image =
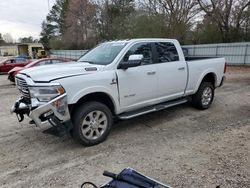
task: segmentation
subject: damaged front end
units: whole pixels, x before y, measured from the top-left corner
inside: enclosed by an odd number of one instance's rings
[[[25,98],[21,97],[21,98],[17,100],[14,104],[11,109],[11,113],[15,113],[19,122],[22,122],[24,119],[24,115],[27,115],[27,117],[30,113],[30,109]]]
[[[37,126],[41,126],[45,123],[49,122],[53,127],[62,130],[67,129],[68,131],[71,127],[70,115],[67,102],[67,95],[64,89],[60,84],[54,83],[34,83],[33,80],[24,75],[19,74],[16,78],[16,84],[22,96],[14,104],[11,109],[11,112],[16,114],[19,122],[23,121],[25,115],[29,116]]]

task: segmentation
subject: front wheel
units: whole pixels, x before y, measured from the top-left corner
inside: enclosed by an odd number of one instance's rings
[[[202,82],[197,92],[192,97],[192,102],[193,106],[199,109],[205,110],[203,109],[208,109],[212,103],[214,98],[214,88],[212,84],[208,82]]]
[[[8,77],[8,78],[11,82],[15,82],[15,79],[13,74],[10,74]]]
[[[78,108],[73,115],[72,121],[73,121],[74,126],[72,132],[73,138],[79,142],[86,146],[90,146],[98,144],[104,141],[107,137],[110,132],[113,122],[112,114],[108,107],[105,105],[101,103],[97,102],[87,102]]]

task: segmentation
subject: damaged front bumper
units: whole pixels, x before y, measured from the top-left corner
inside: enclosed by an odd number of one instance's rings
[[[15,102],[16,103],[12,106],[11,111],[12,113],[16,113],[19,122],[23,121],[24,117],[24,115],[28,115],[35,123],[38,127],[42,125],[48,121],[53,125],[63,124],[64,123],[70,121],[70,115],[67,102],[67,97],[66,93],[65,93],[44,104],[38,104],[40,103],[31,99],[31,104],[27,103],[27,101],[25,101],[25,98],[21,98]]]
[[[11,108],[10,112],[13,113],[15,113],[19,122],[22,122],[24,119],[24,115],[29,115],[30,113],[30,108],[27,104],[27,102],[25,98],[21,97],[21,98],[17,100]]]

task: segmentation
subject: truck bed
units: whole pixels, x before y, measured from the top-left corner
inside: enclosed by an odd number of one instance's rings
[[[193,57],[189,58],[190,56],[186,59],[186,61],[189,72],[187,85],[186,90],[186,94],[188,95],[193,94],[197,91],[200,84],[203,78],[207,73],[212,72],[216,75],[215,82],[215,87],[219,86],[220,83],[224,73],[225,58],[217,57]]]

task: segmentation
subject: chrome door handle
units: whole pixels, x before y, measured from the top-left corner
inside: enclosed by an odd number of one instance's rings
[[[146,75],[153,75],[157,73],[155,71],[151,71],[146,73],[148,74]]]
[[[177,69],[179,70],[185,70],[185,67],[181,67],[179,68]]]

